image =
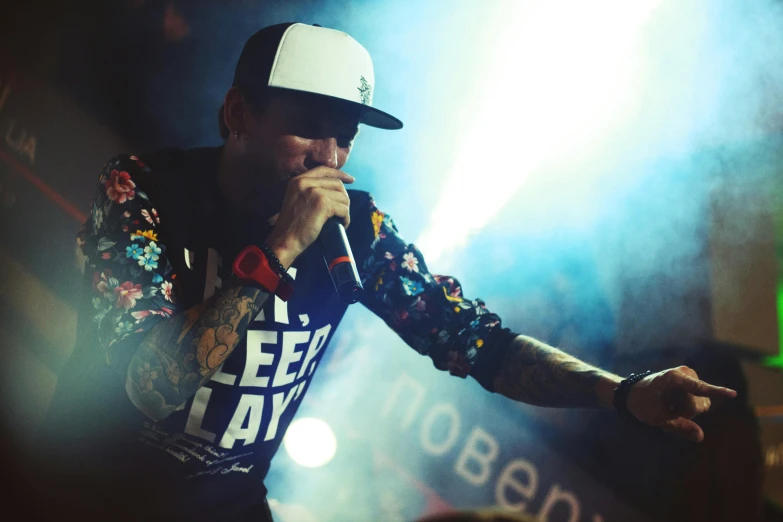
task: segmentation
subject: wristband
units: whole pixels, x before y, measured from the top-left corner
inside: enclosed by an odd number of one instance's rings
[[[632,386],[654,372],[648,370],[640,373],[633,373],[627,378],[622,380],[620,384],[615,389],[612,403],[615,409],[621,417],[627,420],[637,420],[630,412],[627,407],[627,398]]]
[[[289,281],[284,281],[270,265],[267,255],[264,251],[255,246],[251,245],[242,250],[236,257],[232,266],[233,272],[240,280],[251,282],[260,286],[267,291],[276,295],[284,301],[288,300],[293,292],[294,288],[292,277]]]
[[[270,266],[277,274],[282,281],[293,285],[293,279],[279,260],[273,250],[265,242],[260,248],[264,254],[265,254]]]

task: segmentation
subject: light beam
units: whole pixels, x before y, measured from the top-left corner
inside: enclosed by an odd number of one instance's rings
[[[431,262],[465,243],[469,235],[481,229],[507,204],[537,167],[557,156],[565,155],[599,137],[633,99],[635,74],[636,40],[642,26],[662,0],[606,0],[591,2],[576,0],[556,0],[544,2],[499,2],[490,4],[498,10],[498,31],[483,52],[489,57],[486,68],[475,72],[483,77],[476,92],[464,93],[459,103],[476,109],[457,153],[451,155],[454,161],[432,212],[428,226],[416,242]]]

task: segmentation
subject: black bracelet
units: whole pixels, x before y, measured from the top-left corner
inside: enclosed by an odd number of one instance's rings
[[[648,370],[640,373],[633,373],[627,378],[622,380],[618,387],[614,389],[614,394],[612,403],[615,409],[621,417],[627,420],[637,420],[629,411],[627,407],[627,398],[632,386],[654,372]]]
[[[259,248],[263,251],[271,267],[279,276],[282,282],[287,283],[292,285],[294,282],[293,278],[288,273],[271,248],[267,244],[262,243]]]

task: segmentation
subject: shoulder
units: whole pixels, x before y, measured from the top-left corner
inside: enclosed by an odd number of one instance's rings
[[[104,165],[101,174],[101,179],[106,179],[119,176],[122,172],[126,174],[121,177],[126,178],[132,174],[149,173],[149,168],[142,159],[135,155],[129,154],[119,154],[109,159]]]
[[[142,154],[141,159],[148,168],[151,175],[149,182],[154,199],[169,207],[175,207],[178,212],[196,213],[209,204],[214,195],[212,188],[216,186],[216,180],[220,157],[221,147],[205,147],[189,149],[167,148]]]
[[[145,201],[156,199],[161,194],[166,192],[166,186],[170,184],[173,171],[177,171],[177,165],[183,162],[184,151],[176,149],[165,149],[155,152],[139,154],[118,154],[108,160],[101,171],[99,182],[99,190],[103,190],[111,201],[115,203],[123,203],[127,200],[132,200],[137,197]]]
[[[368,207],[369,203],[373,199],[371,194],[365,191],[351,189],[347,189],[347,192],[350,199],[351,205],[351,213],[353,217],[354,212],[366,211]]]
[[[184,162],[186,151],[179,149],[170,148],[139,154],[118,154],[109,159],[104,166],[103,171],[105,173],[114,170],[138,174],[148,174],[161,172],[181,166]]]
[[[368,255],[370,246],[373,239],[373,230],[371,217],[373,204],[373,199],[370,193],[358,190],[348,189],[347,191],[350,199],[350,212],[351,222],[346,232],[350,244],[354,255],[358,262]]]
[[[139,155],[141,161],[150,171],[159,172],[164,172],[172,170],[176,170],[184,166],[185,159],[189,151],[177,148],[165,148],[157,150],[143,153]]]
[[[104,182],[115,181],[121,184],[124,183],[131,185],[136,185],[138,181],[152,179],[152,165],[147,155],[127,154],[122,153],[111,157],[104,165],[101,171],[100,181]],[[156,159],[154,165],[157,165],[157,156],[154,155],[149,157]],[[157,173],[158,169],[156,166],[155,170]]]
[[[147,195],[144,189],[146,179],[149,175],[149,169],[138,156],[127,154],[120,154],[109,159],[102,167],[96,188],[95,201],[97,206],[115,204],[120,205],[132,202],[136,199],[147,199]]]
[[[367,217],[377,213],[386,214],[380,212],[374,197],[371,193],[364,191],[348,189],[347,191],[351,202],[351,217],[354,218],[354,215]]]

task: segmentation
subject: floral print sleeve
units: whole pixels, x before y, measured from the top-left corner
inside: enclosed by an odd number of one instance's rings
[[[376,207],[374,200],[369,197],[370,215],[374,237],[369,255],[362,263],[360,270],[364,291],[363,304],[381,318],[410,346],[421,354],[430,356],[437,368],[463,378],[470,374],[474,375],[484,387],[491,389],[490,376],[482,379],[475,375],[475,367],[490,345],[497,345],[503,336],[499,317],[489,312],[481,299],[471,300],[464,297],[459,282],[452,277],[430,274],[421,253],[414,245],[406,243],[400,236],[391,218]]]
[[[106,352],[107,363],[123,373],[134,348],[138,346],[144,333],[160,320],[175,313],[177,300],[173,282],[176,278],[166,257],[166,248],[159,234],[161,218],[143,189],[145,179],[149,180],[152,175],[148,167],[136,156],[118,156],[107,163],[101,172],[93,199],[90,216],[79,232],[77,241],[87,259],[85,270],[92,274],[92,291],[93,319],[100,343]]]

